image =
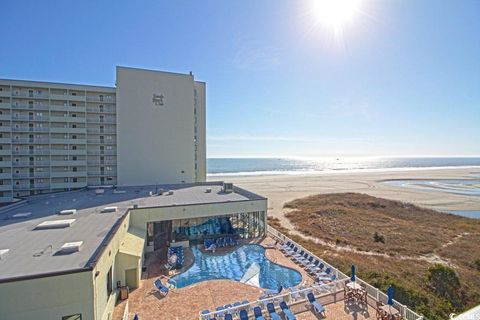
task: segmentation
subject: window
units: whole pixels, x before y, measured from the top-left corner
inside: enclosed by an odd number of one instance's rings
[[[112,268],[111,266],[107,274],[107,281],[106,286],[107,292],[107,296],[111,295],[112,291],[112,285],[113,281],[112,276]]]
[[[64,316],[63,315],[62,320],[82,320],[82,315],[80,314],[75,314],[73,315]]]
[[[77,178],[72,178],[72,182],[76,183],[77,182]]]

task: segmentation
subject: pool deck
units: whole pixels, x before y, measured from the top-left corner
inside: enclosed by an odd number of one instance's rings
[[[142,278],[139,288],[131,291],[128,300],[120,302],[116,305],[112,319],[117,320],[122,319],[126,303],[128,301],[130,315],[128,319],[131,319],[136,312],[140,319],[177,320],[183,320],[198,319],[199,312],[206,309],[212,311],[219,306],[245,300],[253,301],[257,300],[264,290],[232,280],[213,280],[197,283],[184,288],[171,289],[167,296],[161,297],[152,283],[161,276],[167,274],[157,257],[150,255],[145,262],[147,271],[142,274]],[[318,300],[326,307],[326,319],[334,319],[341,320],[354,319],[358,320],[375,318],[375,311],[371,307],[367,309],[354,305],[348,305],[343,302],[343,291]],[[302,275],[302,284],[309,285],[313,283],[313,279],[299,266],[283,255],[281,251],[272,247],[274,242],[271,238],[267,237],[258,243],[266,248],[266,256],[273,262],[299,271]],[[298,320],[322,319],[312,313],[306,301],[300,302],[290,305]],[[186,260],[186,265],[191,265],[193,257],[187,251]]]

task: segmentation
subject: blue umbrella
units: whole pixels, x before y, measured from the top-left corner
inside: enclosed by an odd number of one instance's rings
[[[355,272],[356,270],[355,265],[352,265],[351,268],[351,281],[354,282],[356,278],[355,277]]]
[[[139,318],[137,314],[135,312],[134,318],[133,316],[133,320],[138,320]]]
[[[387,303],[389,305],[393,305],[393,288],[394,287],[390,286],[387,291],[388,300]]]

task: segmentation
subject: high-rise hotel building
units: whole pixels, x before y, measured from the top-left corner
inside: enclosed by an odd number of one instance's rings
[[[112,185],[118,186],[190,183],[204,181],[206,173],[205,154],[205,83],[196,81],[192,74],[180,74],[122,67],[116,67],[116,87],[109,87],[30,81],[0,79],[0,202],[10,202],[17,198],[42,193],[70,190],[89,186]]]

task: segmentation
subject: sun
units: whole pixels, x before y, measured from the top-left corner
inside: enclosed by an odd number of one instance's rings
[[[361,4],[361,0],[313,0],[313,7],[314,5],[313,11],[315,18],[317,22],[325,24],[331,27],[336,31],[340,30],[347,23],[358,13]]]

